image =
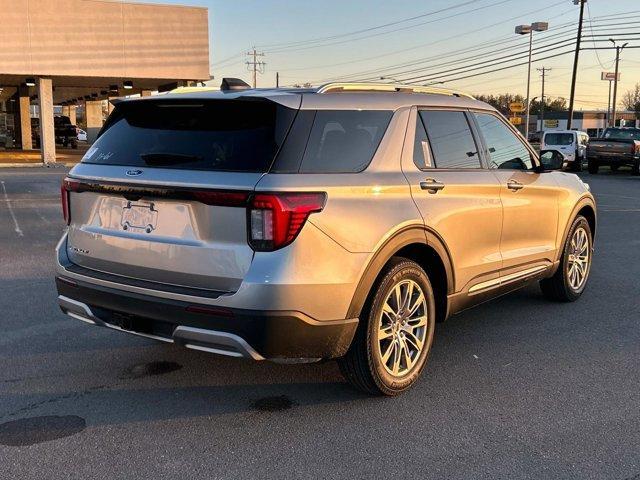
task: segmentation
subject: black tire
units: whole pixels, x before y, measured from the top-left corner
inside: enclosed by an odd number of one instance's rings
[[[569,231],[563,248],[563,252],[558,269],[552,277],[540,281],[540,288],[547,299],[556,301],[571,302],[576,301],[582,294],[587,284],[590,271],[593,253],[593,236],[588,222],[585,217],[580,215],[575,218]],[[589,254],[586,275],[584,282],[577,288],[571,287],[569,267],[570,269],[571,240],[578,229],[583,229],[587,232]]]
[[[635,175],[640,175],[640,160],[635,160],[633,165],[632,168],[632,174]]]
[[[619,165],[615,164],[617,165],[610,165],[610,170],[613,172],[617,172],[619,168]]]
[[[597,159],[589,159],[588,162],[588,172],[591,174],[597,174],[599,169],[599,164]]]
[[[425,271],[416,263],[405,258],[395,257],[386,265],[372,289],[360,317],[360,322],[353,341],[346,355],[338,361],[342,374],[354,387],[371,395],[395,396],[407,390],[416,382],[425,366],[432,345],[435,326],[435,298],[431,284]],[[422,291],[426,304],[424,308],[427,317],[422,350],[416,353],[413,366],[402,376],[394,376],[385,369],[389,368],[383,362],[380,345],[383,340],[378,339],[378,325],[382,318],[382,310],[388,297],[396,286],[408,280],[413,280]]]
[[[573,162],[572,169],[573,172],[581,172],[582,170],[582,158],[578,157],[577,157],[575,161]]]

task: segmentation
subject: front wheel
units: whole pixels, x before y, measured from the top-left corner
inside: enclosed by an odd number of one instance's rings
[[[635,175],[640,175],[640,160],[635,160],[633,165],[632,168],[632,174]]]
[[[588,172],[591,174],[597,174],[599,169],[599,164],[597,159],[589,159],[588,162]]]
[[[408,389],[416,382],[426,363],[433,339],[435,324],[435,298],[428,276],[418,264],[408,259],[397,257],[391,260],[372,289],[367,304],[362,313],[359,326],[352,344],[345,357],[339,360],[340,369],[347,380],[355,387],[369,394],[393,396],[401,393]]]
[[[553,277],[541,281],[540,286],[543,293],[548,299],[559,301],[571,302],[580,298],[586,286],[592,262],[593,240],[591,229],[585,217],[579,215],[574,221],[567,237],[558,269]]]

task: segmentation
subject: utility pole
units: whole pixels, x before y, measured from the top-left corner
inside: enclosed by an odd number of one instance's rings
[[[610,40],[614,45],[616,49],[615,70],[614,86],[613,90],[612,111],[612,122],[611,126],[615,128],[616,116],[616,111],[617,93],[619,70],[619,64],[620,54],[624,48],[629,44],[627,43],[623,44],[622,46],[618,46],[615,44],[615,40],[611,39]]]
[[[543,68],[537,69],[541,73],[542,81],[541,103],[540,114],[541,122],[541,126],[540,130],[544,131],[544,121],[545,99],[545,79],[546,73],[552,70],[551,68],[541,67]]]
[[[276,88],[279,88],[279,72],[276,72]]]
[[[253,50],[247,53],[248,56],[252,57],[252,61],[247,61],[246,64],[249,70],[252,71],[253,77],[253,88],[257,88],[257,72],[264,73],[264,67],[266,63],[262,61],[258,61],[258,57],[264,57],[265,53],[261,52],[259,54],[253,46]]]
[[[567,130],[571,130],[574,107],[574,102],[576,82],[578,64],[580,48],[582,33],[584,13],[584,6],[587,0],[573,0],[574,5],[580,3],[580,10],[578,30],[576,41],[572,78],[567,125]]]

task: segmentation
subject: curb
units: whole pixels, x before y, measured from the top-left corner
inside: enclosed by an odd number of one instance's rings
[[[75,166],[79,162],[72,162],[68,163],[64,162],[57,162],[46,165],[42,163],[0,163],[0,169],[5,168],[66,168]]]

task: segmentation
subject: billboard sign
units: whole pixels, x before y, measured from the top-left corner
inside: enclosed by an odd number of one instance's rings
[[[606,81],[615,81],[616,77],[615,72],[601,72],[601,80]],[[617,80],[620,81],[621,74],[619,72]]]

